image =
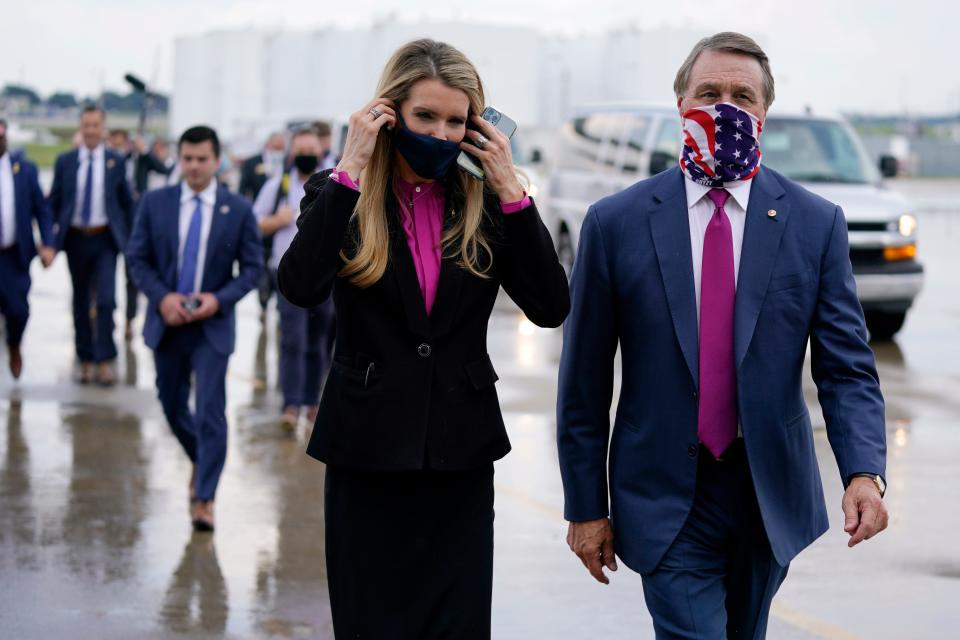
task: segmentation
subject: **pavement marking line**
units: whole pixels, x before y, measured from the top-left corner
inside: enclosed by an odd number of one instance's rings
[[[795,627],[825,640],[862,640],[861,636],[856,635],[828,622],[809,616],[798,611],[774,602],[771,608],[771,614],[781,620]],[[551,519],[560,522],[564,521],[562,510],[552,505],[535,498],[520,490],[508,485],[495,483],[495,493],[505,495],[522,503],[529,508]]]
[[[835,625],[812,617],[778,603],[774,602],[771,608],[771,613],[780,619],[800,629],[829,640],[862,640],[862,636],[851,633]]]

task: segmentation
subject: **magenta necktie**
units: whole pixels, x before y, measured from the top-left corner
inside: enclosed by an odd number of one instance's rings
[[[700,321],[699,366],[700,389],[698,415],[698,438],[715,457],[719,458],[736,438],[738,423],[734,355],[734,315],[735,287],[732,228],[723,206],[730,195],[725,189],[711,189],[707,194],[716,207],[705,234],[702,259]]]

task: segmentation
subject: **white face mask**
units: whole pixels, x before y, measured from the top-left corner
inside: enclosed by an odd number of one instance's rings
[[[286,155],[284,151],[265,150],[263,153],[263,161],[267,168],[267,172],[269,175],[273,175],[277,172],[282,171]]]

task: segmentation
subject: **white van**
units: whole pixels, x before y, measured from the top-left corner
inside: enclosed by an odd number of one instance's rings
[[[761,140],[762,164],[774,169],[843,208],[848,223],[851,259],[860,299],[872,339],[889,340],[902,327],[907,312],[923,285],[923,267],[916,259],[917,222],[905,197],[883,185],[880,173],[869,160],[855,131],[840,116],[776,113],[767,115]],[[572,267],[580,226],[590,204],[677,164],[681,143],[680,120],[676,108],[612,105],[580,111],[562,127],[548,187],[549,210],[543,215],[556,241],[558,253],[566,269]],[[895,173],[895,162],[885,158],[880,162],[886,176]]]

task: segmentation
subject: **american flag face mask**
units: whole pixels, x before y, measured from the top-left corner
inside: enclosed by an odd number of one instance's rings
[[[680,166],[687,178],[699,184],[715,188],[722,188],[728,184],[749,179],[756,175],[760,167],[761,155],[758,140],[762,131],[762,123],[752,114],[729,103],[719,103],[714,105],[692,108],[682,114],[684,144],[680,158]]]

